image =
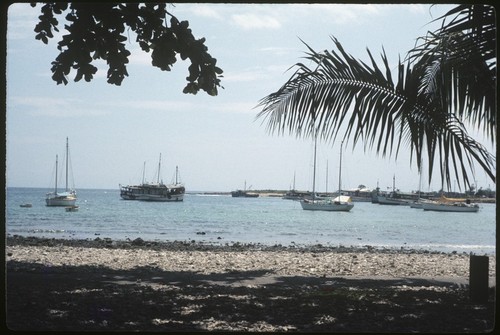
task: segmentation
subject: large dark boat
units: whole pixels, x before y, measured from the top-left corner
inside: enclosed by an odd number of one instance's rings
[[[158,178],[156,183],[145,183],[143,179],[143,184],[135,185],[130,185],[124,186],[120,185],[120,195],[122,199],[127,200],[153,201],[166,202],[176,202],[183,201],[183,197],[185,193],[185,188],[183,184],[178,181],[178,169],[176,166],[175,182],[167,185],[160,182],[159,175],[160,177],[161,155],[160,156],[160,161],[158,167]]]
[[[252,198],[259,197],[259,194],[257,193],[252,193],[242,190],[236,190],[231,192],[232,197],[248,197]]]
[[[251,192],[247,191],[246,186],[246,180],[245,182],[245,186],[243,190],[239,190],[233,191],[231,193],[232,197],[247,197],[254,198],[259,197],[259,194],[254,192]]]

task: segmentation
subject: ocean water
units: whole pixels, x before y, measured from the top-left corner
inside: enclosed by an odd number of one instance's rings
[[[335,212],[303,211],[299,202],[268,197],[250,198],[234,198],[224,195],[217,196],[192,193],[185,195],[183,203],[164,203],[129,201],[121,200],[118,190],[78,190],[79,212],[66,212],[64,208],[44,206],[46,189],[18,188],[6,188],[6,233],[12,235],[75,239],[110,238],[114,240],[136,239],[166,241],[194,241],[212,244],[257,243],[266,245],[303,246],[320,244],[326,246],[371,246],[379,248],[399,248],[449,252],[462,252],[478,254],[494,254],[496,246],[496,204],[480,204],[481,208],[478,213],[450,213],[430,212],[402,206],[386,206],[358,201],[350,212]],[[22,203],[33,203],[32,208],[20,208]]]

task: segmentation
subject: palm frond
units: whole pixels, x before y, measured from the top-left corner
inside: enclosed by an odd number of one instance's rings
[[[443,16],[435,20],[443,20],[442,27],[435,32],[429,32],[426,36],[419,39],[417,46],[408,52],[407,59],[415,66],[428,67],[428,72],[422,85],[426,90],[427,97],[440,102],[443,109],[447,109],[449,113],[455,113],[462,121],[467,121],[477,129],[484,131],[487,137],[494,143],[496,139],[496,20],[494,8],[488,5],[460,5],[451,10]],[[428,85],[436,82],[438,85]]]
[[[421,169],[422,154],[426,148],[429,168],[429,183],[432,178],[433,161],[437,158],[441,161],[452,162],[453,174],[447,165],[441,169],[441,178],[450,186],[452,174],[466,185],[471,185],[468,175],[477,161],[494,181],[495,159],[486,149],[469,136],[463,124],[455,114],[451,114],[442,108],[443,104],[435,99],[429,100],[426,91],[421,89],[422,78],[433,76],[425,73],[430,68],[418,66],[412,68],[400,62],[397,75],[398,81],[394,85],[386,54],[382,53],[384,72],[380,69],[369,51],[370,66],[346,53],[339,42],[332,37],[337,50],[316,52],[304,43],[309,50],[305,57],[315,67],[311,68],[301,63],[297,63],[295,71],[289,80],[277,91],[262,99],[258,104],[263,110],[256,116],[266,122],[268,132],[281,134],[290,133],[299,137],[320,134],[324,140],[333,142],[341,134],[343,139],[352,139],[354,147],[359,141],[363,142],[365,150],[374,148],[378,154],[385,156],[394,154],[396,159],[401,148],[409,149],[411,154],[410,163],[415,159],[417,166]]]

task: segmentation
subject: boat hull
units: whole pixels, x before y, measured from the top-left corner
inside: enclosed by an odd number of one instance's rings
[[[478,212],[479,210],[479,206],[474,204],[453,204],[435,203],[437,204],[429,203],[423,203],[422,207],[424,211],[428,211],[451,212],[459,212],[463,213],[470,212]]]
[[[259,197],[259,194],[257,193],[250,193],[246,191],[238,190],[236,191],[232,191],[231,193],[232,197],[240,197],[251,198],[255,198]]]
[[[137,196],[135,200],[143,201],[160,202],[172,202],[183,201],[183,194],[179,194],[175,195],[176,194],[172,195],[143,195]]]
[[[413,202],[415,203],[411,203],[410,206],[412,208],[417,209],[421,209],[423,208],[423,204],[419,202]]]
[[[174,185],[155,184],[151,185],[147,184],[132,186],[120,186],[120,195],[122,199],[127,200],[134,200],[156,202],[179,202],[183,201],[183,197],[185,192],[185,189],[183,185],[176,184]]]
[[[53,197],[51,198],[46,198],[46,206],[74,206],[76,202],[76,198],[74,197]]]
[[[385,196],[378,196],[377,199],[377,203],[381,204],[382,205],[401,205],[406,206],[410,205],[410,202],[405,200],[399,199],[390,198]]]
[[[324,211],[340,211],[347,212],[351,210],[355,205],[351,203],[338,203],[330,201],[318,200],[312,201],[302,200],[300,202],[303,210]]]

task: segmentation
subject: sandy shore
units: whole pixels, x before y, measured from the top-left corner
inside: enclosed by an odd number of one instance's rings
[[[184,242],[165,242],[93,240],[66,240],[8,237],[6,248],[8,300],[8,324],[12,329],[33,330],[179,330],[302,331],[427,331],[432,330],[457,331],[484,330],[493,325],[493,290],[488,306],[477,309],[468,297],[469,255],[454,253],[447,254],[420,250],[381,250],[367,246],[363,248],[291,247],[234,244],[225,246],[215,246]],[[495,283],[496,258],[489,256],[490,282]]]

